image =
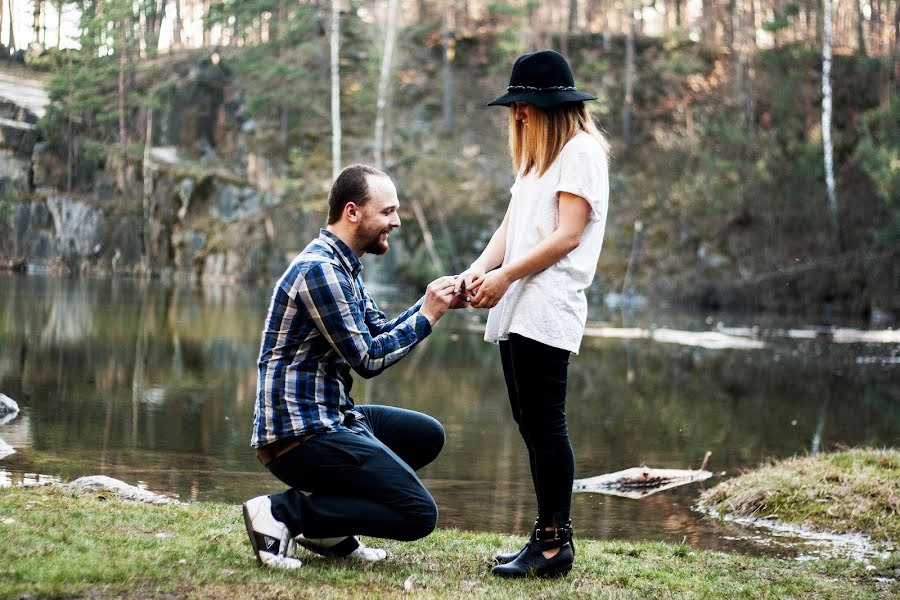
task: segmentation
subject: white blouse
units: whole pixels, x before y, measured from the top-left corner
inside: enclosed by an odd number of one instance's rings
[[[609,187],[607,158],[601,143],[591,135],[581,132],[568,141],[552,164],[541,177],[533,170],[526,176],[518,176],[512,188],[503,265],[514,262],[528,253],[559,226],[558,193],[568,192],[586,199],[591,205],[591,214],[578,247],[547,269],[514,282],[496,306],[489,311],[485,336],[485,341],[494,342],[508,339],[509,333],[515,333],[539,342],[577,354],[583,335],[587,312],[585,290],[593,280],[603,240],[608,206]]]

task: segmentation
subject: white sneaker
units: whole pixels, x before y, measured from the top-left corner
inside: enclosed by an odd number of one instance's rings
[[[268,496],[260,496],[247,501],[243,505],[243,514],[246,528],[254,552],[259,563],[264,566],[277,568],[290,569],[300,568],[302,561],[288,555],[292,551],[293,541],[289,531],[285,525],[273,517],[271,510],[271,502]]]
[[[388,555],[385,550],[377,548],[369,548],[353,536],[326,538],[306,538],[302,534],[294,538],[295,542],[311,551],[324,556],[348,558],[364,562],[376,562],[384,559]]]

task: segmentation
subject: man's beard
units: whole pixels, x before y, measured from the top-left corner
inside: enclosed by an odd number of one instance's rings
[[[383,255],[389,250],[389,245],[386,239],[382,240],[381,236],[385,233],[385,230],[379,230],[373,233],[363,246],[363,252],[375,255]]]

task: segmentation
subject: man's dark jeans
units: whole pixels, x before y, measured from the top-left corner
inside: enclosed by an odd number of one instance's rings
[[[444,444],[445,433],[440,423],[428,415],[395,407],[363,405],[355,408],[364,418],[347,423],[354,431],[319,434],[274,460],[266,466],[277,477],[292,488],[285,492],[271,496],[273,515],[285,524],[293,536],[301,534],[308,538],[318,538],[363,535],[401,540],[415,540],[426,536],[434,530],[438,513],[436,503],[414,472],[436,459]]]

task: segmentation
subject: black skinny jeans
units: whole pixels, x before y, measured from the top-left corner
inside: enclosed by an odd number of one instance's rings
[[[517,334],[510,334],[508,340],[499,342],[502,365],[513,416],[527,448],[538,507],[538,516],[542,525],[550,526],[555,516],[559,525],[569,520],[574,472],[574,456],[568,435],[565,408],[569,351],[549,346]]]
[[[319,434],[274,460],[266,466],[279,479],[292,488],[283,493],[270,495],[273,515],[287,526],[293,537],[302,534],[309,538],[318,538],[363,535],[401,540],[414,540],[427,536],[435,527],[438,514],[435,502],[414,471],[432,462],[442,449],[445,439],[444,429],[438,421],[428,415],[396,407],[366,405],[354,407],[365,418],[347,424],[354,431]]]

